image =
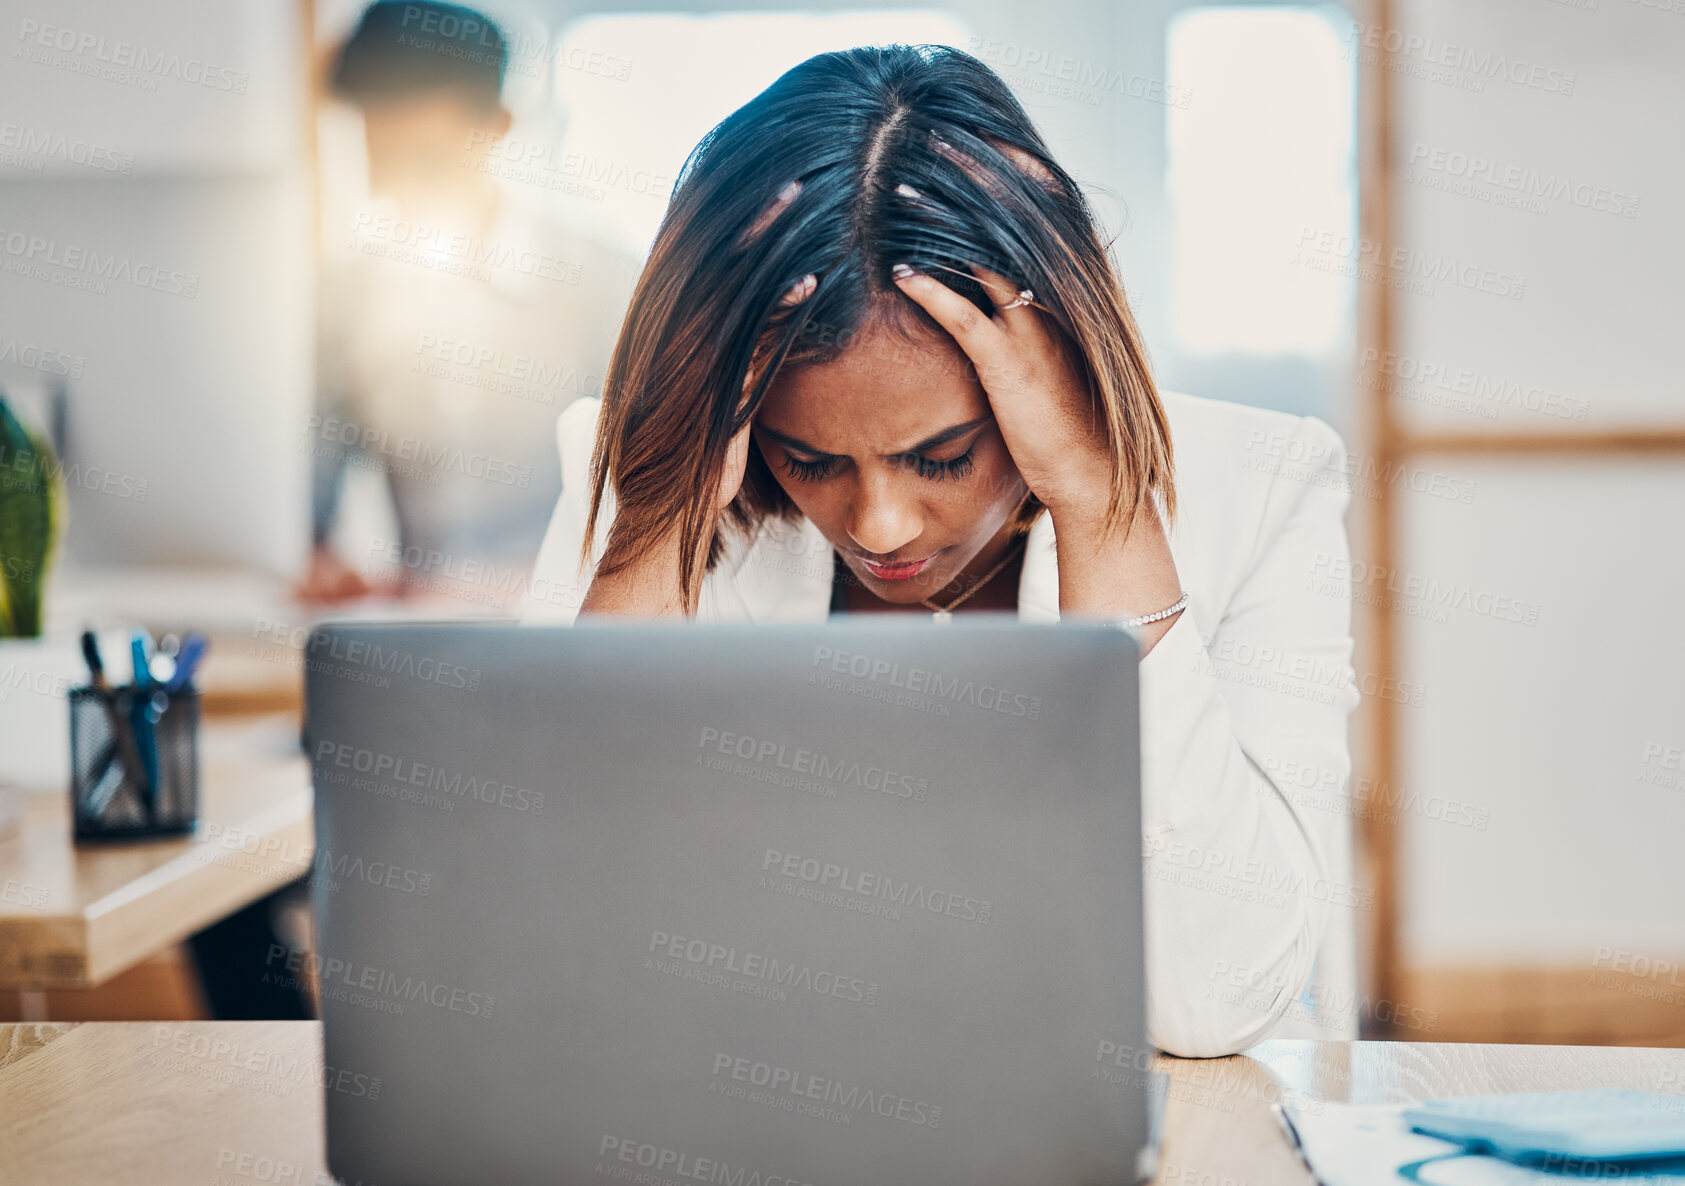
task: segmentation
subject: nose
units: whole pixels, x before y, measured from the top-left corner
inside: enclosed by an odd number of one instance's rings
[[[846,523],[848,534],[861,551],[880,557],[890,556],[922,533],[922,515],[918,502],[901,489],[895,475],[880,467],[873,467],[858,477],[849,507]]]

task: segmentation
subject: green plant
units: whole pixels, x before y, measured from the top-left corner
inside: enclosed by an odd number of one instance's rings
[[[29,433],[0,395],[0,637],[37,637],[42,629],[43,592],[48,568],[63,519],[63,476],[49,447]]]

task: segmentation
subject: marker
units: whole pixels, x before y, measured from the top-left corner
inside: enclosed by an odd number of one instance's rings
[[[136,629],[131,637],[131,653],[134,677],[134,687],[129,716],[144,768],[144,782],[141,790],[149,819],[155,815],[158,777],[158,765],[156,733],[148,712],[150,697],[146,695],[151,685],[147,655],[148,638],[144,630]]]
[[[103,692],[109,692],[109,686],[106,679],[103,662],[98,645],[97,638],[91,629],[85,629],[81,636],[81,649],[90,672],[92,686]]]
[[[209,646],[209,640],[202,634],[190,631],[182,641],[180,649],[175,658],[175,671],[165,685],[166,693],[173,694],[182,691],[190,685],[193,677]]]
[[[96,819],[103,815],[117,793],[131,780],[138,785],[145,776],[145,766],[134,732],[124,725],[117,711],[111,687],[107,679],[97,637],[91,629],[84,629],[81,638],[82,652],[90,671],[91,681],[105,712],[111,739],[94,761],[91,779],[92,792],[86,797],[84,814]]]

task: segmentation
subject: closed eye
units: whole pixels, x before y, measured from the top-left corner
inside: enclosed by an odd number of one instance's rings
[[[912,468],[922,478],[933,481],[963,478],[971,472],[975,462],[975,443],[962,454],[950,459],[933,459],[916,453],[902,454],[898,460]],[[797,481],[820,481],[830,476],[840,459],[834,455],[820,455],[811,460],[798,458],[787,450],[783,454],[783,466],[787,474]]]
[[[969,474],[974,465],[975,443],[964,452],[954,458],[943,460],[936,460],[917,454],[904,455],[915,468],[921,477],[935,481],[962,478]]]
[[[784,455],[784,464],[785,472],[795,479],[801,481],[819,481],[829,476],[839,458],[833,456],[827,456],[811,461],[799,459],[786,451]]]

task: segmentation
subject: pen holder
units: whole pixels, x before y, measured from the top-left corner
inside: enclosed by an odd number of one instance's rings
[[[155,688],[142,692],[127,684],[104,691],[89,686],[70,689],[71,797],[76,840],[125,839],[192,832],[197,826],[199,693],[191,687],[171,694]]]

